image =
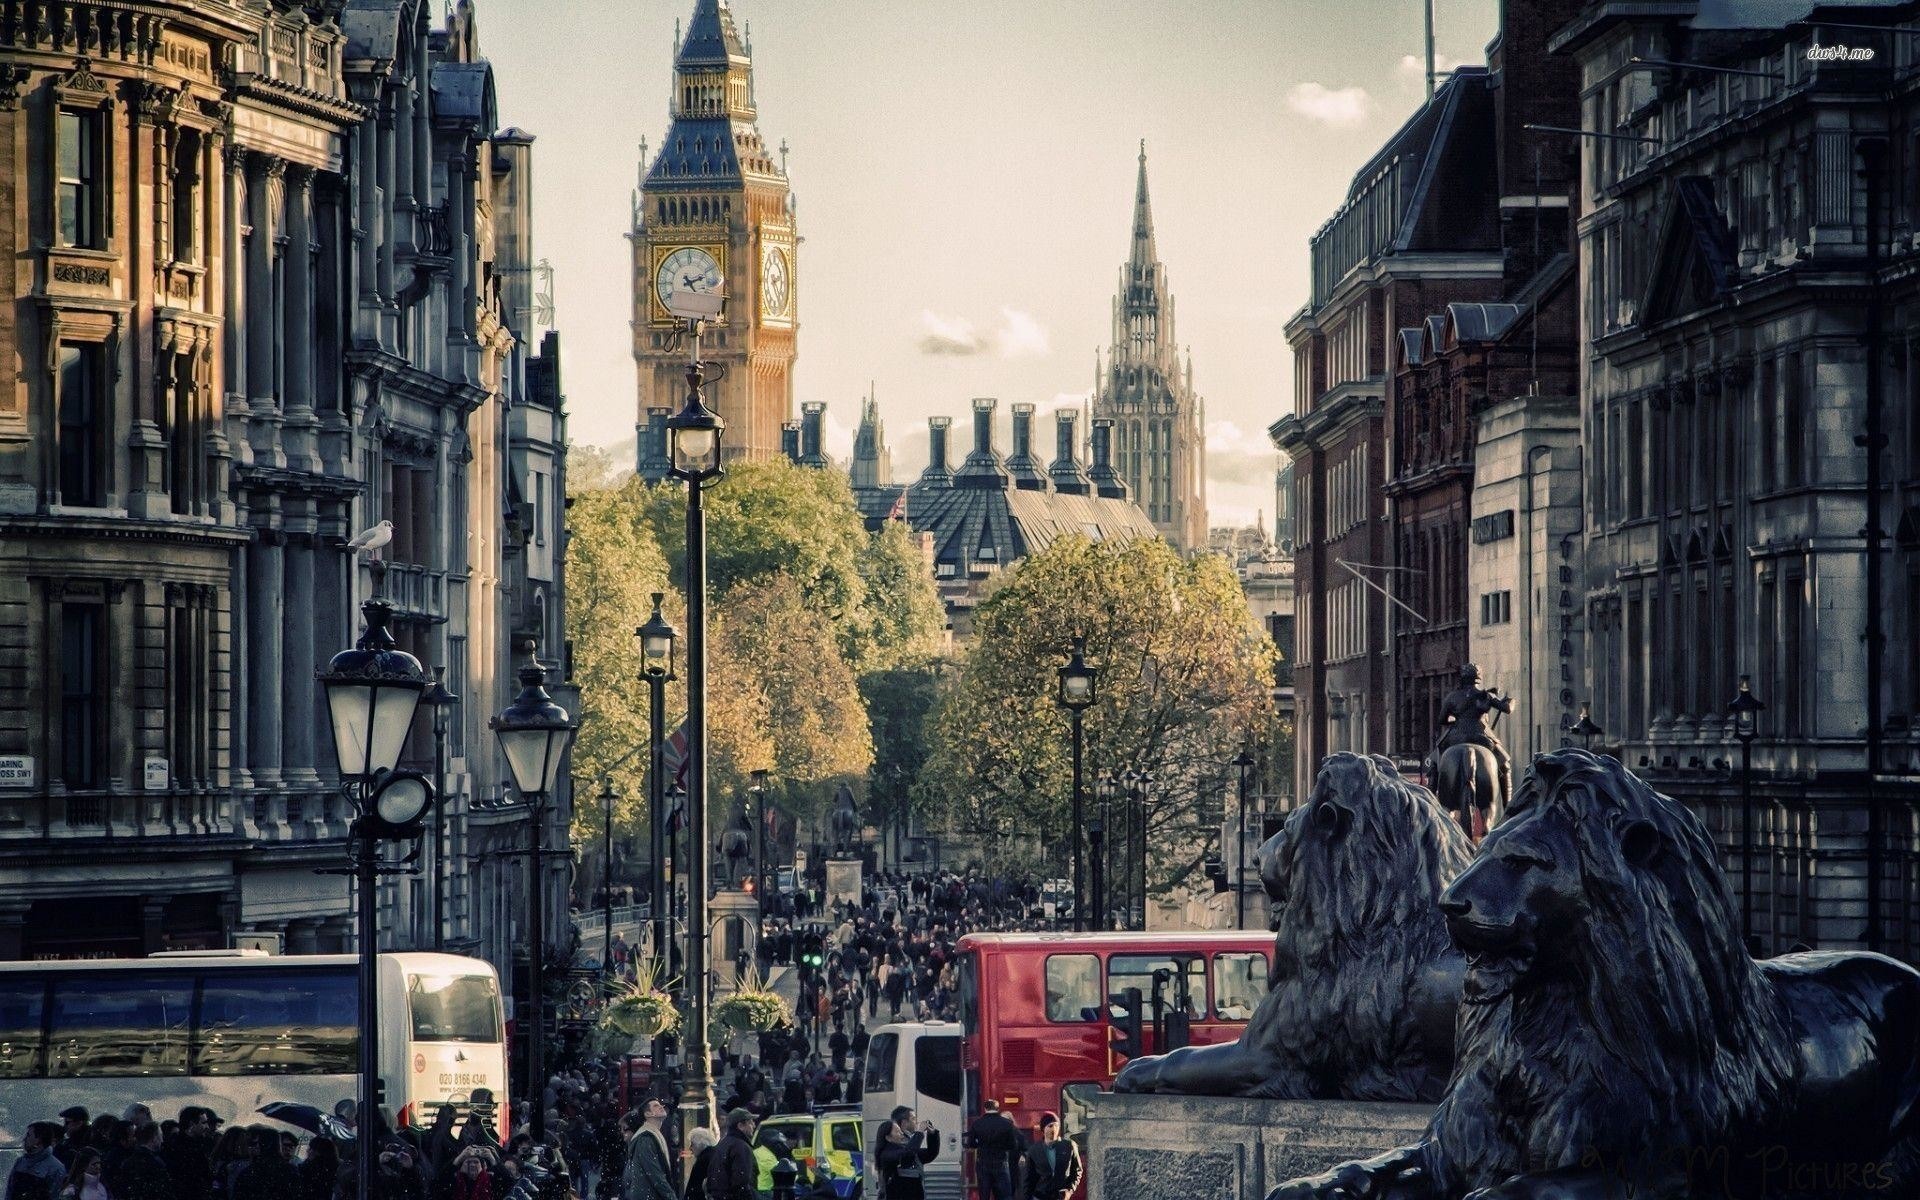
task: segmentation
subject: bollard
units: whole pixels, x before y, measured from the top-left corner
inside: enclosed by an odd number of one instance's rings
[[[772,1185],[771,1200],[795,1200],[795,1183],[800,1170],[790,1158],[782,1158],[771,1169]]]

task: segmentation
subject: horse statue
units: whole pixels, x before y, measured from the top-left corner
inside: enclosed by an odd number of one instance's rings
[[[849,856],[857,853],[860,822],[852,790],[847,784],[841,783],[836,790],[834,807],[831,813],[831,829],[834,841],[834,855],[839,856]]]
[[[1512,711],[1512,701],[1495,687],[1481,687],[1478,666],[1469,662],[1460,669],[1458,686],[1443,700],[1442,733],[1428,761],[1434,794],[1455,818],[1476,845],[1502,817],[1511,789],[1510,765],[1505,749],[1493,731],[1500,714]]]
[[[739,888],[747,875],[746,861],[753,852],[753,826],[745,805],[741,803],[736,808],[734,818],[720,837],[720,850],[727,863],[729,887]]]

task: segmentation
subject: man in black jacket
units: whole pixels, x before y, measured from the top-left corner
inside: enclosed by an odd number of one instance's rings
[[[1042,1112],[1038,1126],[1039,1140],[1028,1148],[1022,1162],[1022,1186],[1018,1194],[1024,1200],[1063,1200],[1072,1193],[1083,1175],[1083,1166],[1076,1143],[1059,1137],[1059,1123],[1057,1115],[1051,1112]]]
[[[1026,1141],[1012,1121],[999,1111],[999,1102],[991,1097],[983,1101],[983,1113],[968,1128],[969,1143],[975,1152],[976,1177],[981,1200],[1013,1200],[1012,1164],[1026,1148]]]
[[[743,1108],[736,1108],[728,1112],[724,1122],[725,1136],[716,1147],[708,1172],[705,1185],[708,1200],[754,1200],[758,1181],[758,1165],[753,1152],[752,1139],[756,1121],[753,1113]]]

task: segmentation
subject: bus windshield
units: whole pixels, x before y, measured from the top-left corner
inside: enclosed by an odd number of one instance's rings
[[[483,977],[409,974],[408,979],[408,997],[413,1037],[415,1041],[494,1043],[500,1041],[500,1018],[497,1007],[497,994],[491,980]]]

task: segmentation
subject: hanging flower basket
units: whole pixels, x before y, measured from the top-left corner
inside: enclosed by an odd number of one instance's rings
[[[764,1032],[790,1025],[794,1020],[793,1010],[784,998],[767,988],[757,971],[749,970],[741,979],[738,988],[715,1004],[712,1014],[712,1023],[717,1027],[737,1033]]]
[[[602,1027],[633,1038],[648,1039],[671,1034],[680,1027],[681,1015],[672,998],[659,984],[659,968],[649,960],[637,962],[634,982],[619,985],[610,998],[599,1020]]]

